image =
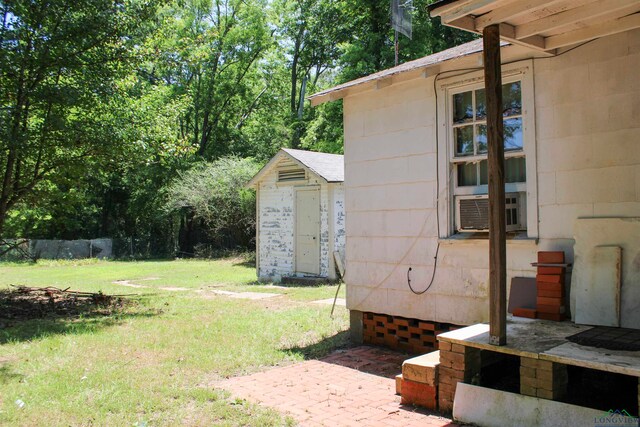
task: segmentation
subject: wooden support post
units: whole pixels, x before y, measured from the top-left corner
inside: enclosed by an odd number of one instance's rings
[[[495,345],[506,345],[506,238],[504,166],[505,168],[503,133],[501,64],[500,45],[500,34],[499,25],[492,25],[484,28],[483,33],[483,49],[487,120],[488,160],[489,225],[489,243],[490,251],[489,255],[490,291],[490,342]]]

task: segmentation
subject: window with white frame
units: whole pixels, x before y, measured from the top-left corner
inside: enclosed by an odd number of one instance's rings
[[[452,166],[455,170],[455,189],[454,194],[481,194],[487,192],[488,177],[487,160],[487,131],[485,93],[483,85],[477,87],[451,93],[451,108]],[[502,85],[503,103],[504,141],[505,159],[505,180],[506,184],[526,183],[526,170],[523,135],[522,102],[522,86],[520,80],[510,82]],[[523,188],[509,188],[505,190],[516,191]]]
[[[439,208],[448,210],[448,215],[442,216],[441,230],[450,230],[443,235],[467,231],[486,231],[488,227],[488,203],[487,130],[485,92],[480,73],[445,79],[440,86],[443,104],[438,116],[441,123],[447,130],[439,140],[441,157],[446,154],[446,178],[440,181],[441,189],[450,195],[449,203]],[[503,102],[502,110],[504,129],[506,214],[508,231],[526,231],[531,238],[537,236],[537,189],[535,175],[535,142],[532,75],[527,67],[504,73],[502,90]]]

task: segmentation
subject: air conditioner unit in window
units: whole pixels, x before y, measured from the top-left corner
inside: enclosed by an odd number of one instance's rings
[[[488,195],[473,195],[471,196],[456,196],[456,228],[458,232],[469,232],[488,231],[489,227],[489,204]],[[505,195],[506,231],[516,231],[526,229],[526,224],[525,193],[508,193]]]

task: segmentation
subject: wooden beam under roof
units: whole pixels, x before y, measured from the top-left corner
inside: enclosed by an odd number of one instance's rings
[[[509,42],[522,45],[536,50],[545,55],[555,55],[555,50],[548,49],[543,38],[539,36],[534,36],[523,39],[515,39],[516,28],[509,24],[503,23],[498,25],[500,26],[500,34],[502,39]],[[467,16],[447,24],[451,26],[479,34],[482,34],[482,29],[476,28],[474,18]]]
[[[551,31],[574,24],[583,20],[591,19],[610,14],[614,12],[627,9],[631,10],[638,5],[638,0],[608,0],[605,7],[599,2],[590,3],[536,20],[516,26],[516,38],[524,38],[546,32]]]
[[[453,21],[464,16],[473,15],[477,10],[496,3],[501,4],[507,3],[510,0],[465,0],[467,1],[456,2],[453,8],[440,15],[443,22],[446,23]]]
[[[553,49],[568,46],[605,36],[619,33],[637,28],[640,28],[640,11],[631,15],[599,24],[588,26],[582,29],[569,32],[545,38],[545,49]]]
[[[499,8],[496,8],[487,13],[475,18],[475,27],[480,30],[489,25],[505,22],[516,17],[529,13],[533,10],[536,10],[544,7],[548,7],[555,4],[566,0],[525,0],[513,4],[509,4]]]
[[[502,39],[534,49],[546,55],[554,55],[557,49],[593,39],[634,29],[640,27],[640,0],[609,0],[605,2],[590,0],[496,0],[461,0],[448,2],[445,0],[440,7],[437,2],[429,7],[432,16],[439,16],[446,25],[481,34],[484,28],[490,25],[499,25]]]

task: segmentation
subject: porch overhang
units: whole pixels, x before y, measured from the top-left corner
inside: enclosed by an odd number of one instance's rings
[[[609,0],[605,2],[590,0],[440,0],[428,6],[431,17],[440,17],[443,24],[482,35],[483,29],[491,25],[499,24],[501,38],[511,43],[523,45],[541,52],[552,55],[559,49],[568,47],[597,38],[630,30],[640,27],[640,0]]]

